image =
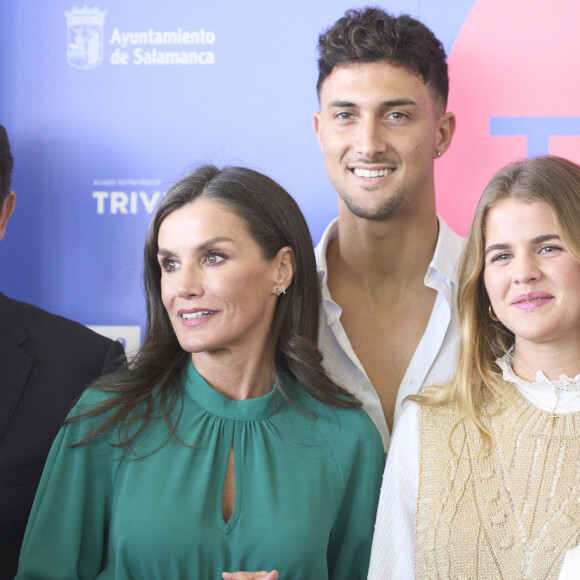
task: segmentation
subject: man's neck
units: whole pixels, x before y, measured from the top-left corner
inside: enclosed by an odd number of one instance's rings
[[[330,242],[327,250],[328,286],[332,298],[342,309],[341,322],[350,342],[378,395],[390,430],[392,426],[398,390],[418,344],[426,329],[436,298],[436,292],[424,285],[424,279],[435,250],[438,232],[438,223],[434,209],[430,215],[426,212],[412,220],[402,218],[380,221],[362,220],[352,215],[339,215],[339,235]]]
[[[396,291],[423,280],[434,253],[438,234],[438,221],[434,211],[416,215],[411,219],[367,220],[351,215],[339,215],[339,235],[329,243],[326,256],[329,274],[329,285],[341,284],[343,280],[357,280],[361,286],[378,289],[388,287]]]

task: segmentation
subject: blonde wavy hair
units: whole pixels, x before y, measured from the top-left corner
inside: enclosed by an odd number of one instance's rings
[[[456,404],[460,414],[460,418],[475,426],[485,444],[490,441],[491,435],[481,416],[499,410],[509,395],[505,391],[502,373],[495,363],[496,359],[507,353],[514,344],[514,334],[501,323],[491,319],[489,315],[490,302],[484,284],[484,273],[486,238],[485,223],[488,211],[501,201],[508,198],[525,202],[541,201],[547,204],[551,210],[562,241],[572,256],[580,263],[580,166],[566,159],[554,156],[543,156],[510,164],[498,171],[485,188],[477,205],[469,233],[459,266],[458,310],[461,329],[460,348],[453,378],[441,387],[425,395],[416,395],[408,398],[422,405],[431,406],[446,404]],[[483,404],[491,400],[491,410]]]

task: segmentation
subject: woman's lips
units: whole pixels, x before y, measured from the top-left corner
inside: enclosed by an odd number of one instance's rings
[[[552,295],[545,292],[537,291],[532,293],[521,294],[515,297],[512,301],[512,305],[523,310],[532,310],[542,306],[553,299]]]
[[[199,309],[191,309],[189,310],[179,310],[178,315],[183,321],[186,326],[194,326],[203,323],[218,312],[213,310]]]

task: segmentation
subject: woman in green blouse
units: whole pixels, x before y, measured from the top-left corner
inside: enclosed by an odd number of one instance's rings
[[[248,169],[202,166],[178,181],[163,198],[151,223],[145,247],[145,285],[147,300],[147,330],[143,347],[126,368],[95,383],[82,396],[53,445],[34,504],[20,558],[18,579],[182,579],[219,580],[236,571],[278,570],[280,580],[366,579],[375,513],[383,466],[382,442],[375,427],[354,398],[331,381],[322,368],[317,342],[320,297],[312,244],[307,225],[295,201],[270,178]]]

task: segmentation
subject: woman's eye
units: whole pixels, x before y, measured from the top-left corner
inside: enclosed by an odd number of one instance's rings
[[[562,248],[553,245],[550,245],[546,246],[542,246],[540,249],[540,253],[548,254],[549,253],[553,253],[561,250]]]
[[[207,256],[206,261],[208,264],[213,265],[218,263],[226,259],[222,256],[217,254],[212,253]]]
[[[163,258],[165,259],[161,260],[160,265],[162,269],[163,270],[167,272],[172,272],[178,269],[179,268],[179,264],[176,260],[168,258]]]
[[[510,258],[511,256],[510,254],[506,253],[501,253],[492,257],[492,262],[504,261]]]

